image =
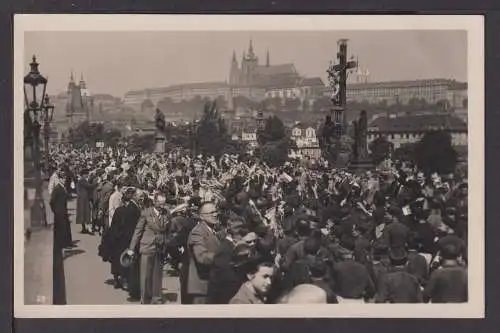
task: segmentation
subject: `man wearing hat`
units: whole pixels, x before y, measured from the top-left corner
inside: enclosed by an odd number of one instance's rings
[[[140,278],[141,304],[158,304],[162,303],[162,286],[163,256],[165,252],[165,246],[167,233],[169,225],[169,218],[166,211],[170,208],[166,203],[163,197],[157,197],[153,205],[146,205],[142,211],[127,252],[128,255],[135,255],[137,252],[140,256]]]
[[[86,226],[91,223],[91,204],[90,202],[93,190],[93,185],[89,181],[89,172],[87,169],[83,169],[79,180],[77,184],[77,197],[76,220],[76,224],[81,224],[81,233],[84,234],[91,234],[91,233]]]
[[[235,247],[239,242],[243,243],[243,237],[248,233],[243,219],[237,216],[232,216],[228,222],[227,234],[225,238],[221,240],[220,245],[215,253],[212,267],[210,271],[210,277],[208,285],[207,300],[207,304],[227,304],[231,298],[235,295],[242,283],[241,277],[236,273],[232,266],[232,259]],[[251,245],[244,243],[250,247]]]
[[[127,250],[130,243],[139,219],[141,212],[137,203],[133,200],[136,190],[130,187],[123,190],[122,202],[120,206],[114,211],[113,218],[107,237],[109,241],[108,247],[111,253],[110,259],[111,263],[111,272],[114,278],[115,288],[122,288],[124,279],[129,283],[129,292],[135,287],[130,285],[130,279],[133,268],[130,269],[132,262],[123,266],[122,258],[122,254]],[[135,293],[131,292],[131,296],[139,296]]]
[[[67,198],[68,194],[65,185],[64,180],[66,179],[66,175],[63,169],[59,169],[56,183],[52,191],[50,201],[50,206],[53,212],[54,218],[54,246],[60,249],[74,247],[72,240],[70,222],[69,222],[67,206]]]
[[[389,255],[392,267],[387,273],[382,276],[378,286],[378,291],[375,299],[376,303],[422,303],[422,292],[418,278],[408,272],[406,266],[407,258],[407,254],[404,249],[399,249],[390,251]]]
[[[468,301],[468,277],[467,268],[459,264],[458,259],[460,254],[460,250],[455,243],[450,241],[443,244],[440,253],[442,259],[440,268],[433,271],[427,284],[424,291],[424,302],[441,303],[463,303]]]

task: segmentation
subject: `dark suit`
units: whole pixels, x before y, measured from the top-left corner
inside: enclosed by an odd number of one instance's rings
[[[406,246],[410,238],[411,234],[411,230],[405,225],[399,222],[392,222],[384,228],[383,235],[384,242],[389,248],[393,249],[406,249]]]
[[[70,226],[67,207],[67,192],[64,186],[60,184],[56,184],[51,194],[50,205],[54,215],[54,244],[60,249],[67,247],[72,245],[72,239]]]
[[[227,304],[230,300],[238,291],[240,287],[245,280],[236,272],[232,265],[232,261],[234,246],[233,242],[227,239],[223,239],[220,244],[219,248],[215,254],[210,276],[208,287],[207,302],[209,304]]]
[[[200,302],[201,303],[205,302],[208,290],[208,284],[210,276],[210,272],[214,259],[215,254],[219,247],[220,243],[214,231],[203,221],[199,221],[189,234],[187,247],[189,262],[189,267],[187,283],[187,293],[196,303]]]
[[[127,278],[129,289],[131,296],[139,294],[132,289],[137,289],[138,282],[136,278],[134,269],[138,269],[137,265],[133,265],[128,268],[123,267],[120,262],[120,257],[123,251],[127,249],[131,241],[141,214],[140,207],[135,203],[131,201],[117,208],[113,216],[112,223],[108,236],[110,243],[108,244],[111,256],[111,260],[112,274],[121,276]]]
[[[434,271],[431,275],[428,283],[424,291],[424,301],[430,301],[433,303],[459,303],[468,301],[468,285],[467,268],[456,265],[454,266],[444,266]]]
[[[378,292],[376,298],[376,303],[383,303],[387,302],[392,303],[422,303],[422,293],[418,279],[413,275],[405,271],[405,268],[394,268],[389,272],[381,277],[378,287]]]
[[[335,284],[337,288],[337,292],[342,298],[354,299],[371,298],[375,291],[375,287],[367,269],[366,266],[353,260],[348,260],[336,264],[334,268]]]
[[[129,247],[129,249],[136,251],[140,254],[140,270],[141,300],[141,304],[158,303],[161,301],[162,275],[162,257],[164,253],[168,226],[168,221],[166,217],[159,215],[153,207],[148,207],[142,211]]]
[[[429,271],[427,263],[426,258],[415,251],[409,251],[408,256],[407,266],[408,268],[408,272],[416,277],[421,285],[425,285],[428,279],[428,275]]]

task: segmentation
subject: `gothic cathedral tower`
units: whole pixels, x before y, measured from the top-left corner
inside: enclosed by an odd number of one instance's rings
[[[248,54],[245,60],[246,64],[246,71],[242,74],[244,74],[245,84],[254,84],[257,76],[258,58],[255,54],[253,48],[253,43],[251,38],[250,40]]]
[[[241,75],[237,59],[236,58],[236,54],[234,50],[230,69],[229,80],[229,84],[232,85],[238,85],[240,82],[240,77]]]

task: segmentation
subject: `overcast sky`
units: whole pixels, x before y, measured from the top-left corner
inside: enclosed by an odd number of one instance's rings
[[[299,73],[305,76],[326,78],[325,72],[330,60],[335,58],[337,49],[336,42],[339,38],[349,38],[348,53],[358,57],[361,67],[370,70],[370,82],[430,78],[449,78],[467,82],[467,36],[465,31],[350,31],[334,32],[323,31],[319,32],[26,32],[25,37],[26,72],[32,55],[36,53],[42,75],[49,76],[48,92],[54,94],[65,90],[72,70],[75,74],[75,79],[79,80],[82,71],[89,90],[94,93],[108,93],[121,97],[129,90],[164,86],[183,83],[228,80],[230,63],[234,49],[239,63],[244,49],[248,49],[249,39],[253,39],[254,49],[259,58],[261,65],[265,63],[266,49],[269,48],[271,64],[294,63]]]

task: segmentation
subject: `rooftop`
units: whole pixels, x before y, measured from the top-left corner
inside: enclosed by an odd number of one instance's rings
[[[356,89],[379,88],[391,88],[404,87],[427,86],[432,86],[447,85],[449,89],[463,89],[467,87],[467,83],[459,82],[455,80],[447,79],[425,79],[421,80],[397,81],[376,82],[366,83],[354,83],[348,84],[347,89]]]
[[[467,124],[461,119],[453,115],[445,114],[426,114],[422,115],[410,115],[394,117],[379,117],[369,124],[369,131],[390,132],[394,132],[398,133],[403,132],[416,132],[443,129],[454,131],[467,131]]]
[[[283,64],[267,66],[258,66],[256,69],[257,74],[260,76],[270,76],[288,74],[295,74],[297,73],[295,67],[293,63],[286,63],[288,64]]]
[[[323,80],[319,77],[315,77],[311,78],[305,78],[301,81],[300,85],[303,86],[319,86],[323,87],[325,86]]]

